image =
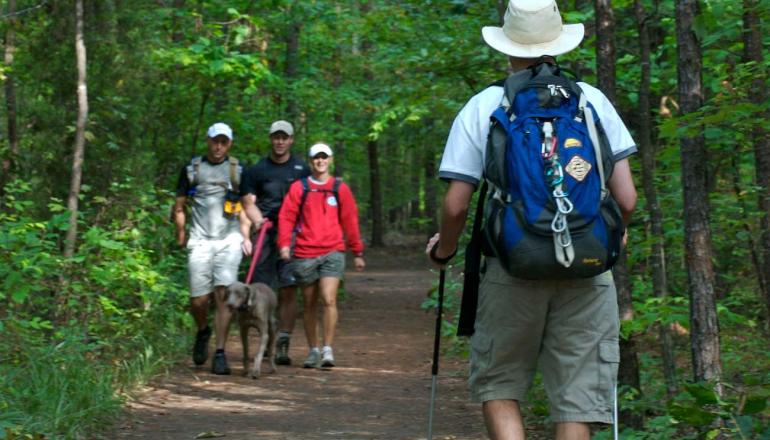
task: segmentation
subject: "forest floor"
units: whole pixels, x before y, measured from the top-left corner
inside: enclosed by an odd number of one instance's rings
[[[417,244],[408,248],[371,249],[367,253],[367,269],[363,272],[347,271],[345,285],[346,297],[339,305],[339,324],[334,348],[337,366],[332,369],[303,369],[301,365],[308,351],[300,318],[297,323],[290,348],[292,366],[279,366],[276,374],[264,374],[257,381],[243,376],[240,341],[234,325],[227,345],[228,361],[234,373],[229,377],[210,374],[210,364],[197,368],[188,360],[144,389],[128,403],[125,417],[114,437],[121,439],[187,439],[220,437],[231,439],[419,439],[427,436],[435,315],[420,308],[436,276]],[[467,361],[444,355],[440,362],[434,423],[434,439],[477,439],[486,437],[480,405],[471,403],[467,391]]]

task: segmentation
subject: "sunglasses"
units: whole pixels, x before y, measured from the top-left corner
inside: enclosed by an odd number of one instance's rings
[[[330,156],[325,153],[319,153],[314,156],[313,155],[313,159],[318,159],[318,158],[322,159],[326,159]]]

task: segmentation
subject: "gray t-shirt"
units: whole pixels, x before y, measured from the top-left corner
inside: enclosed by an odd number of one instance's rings
[[[228,188],[232,189],[230,182],[230,161],[226,158],[223,162],[216,164],[211,163],[203,156],[195,181],[195,187],[190,184],[187,174],[187,165],[182,168],[177,189],[177,196],[185,195],[192,200],[192,226],[190,230],[190,239],[218,240],[227,238],[230,234],[240,234],[238,216],[228,217],[224,216],[224,200]]]

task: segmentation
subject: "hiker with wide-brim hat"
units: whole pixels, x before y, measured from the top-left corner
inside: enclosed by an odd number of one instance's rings
[[[559,440],[589,440],[589,423],[613,423],[613,395],[619,359],[619,321],[615,287],[610,270],[588,278],[554,280],[512,276],[500,258],[487,249],[484,253],[471,349],[470,388],[473,401],[482,403],[486,427],[492,439],[525,439],[525,431],[519,403],[525,398],[537,370],[541,371],[550,406],[550,418],[555,424],[555,438]],[[473,96],[457,115],[449,135],[439,170],[439,177],[450,184],[443,200],[441,230],[429,241],[426,251],[434,263],[443,267],[455,253],[473,193],[482,182],[490,178],[484,170],[491,115],[501,108],[507,93],[503,86],[493,85]],[[489,46],[509,57],[511,66],[526,82],[545,68],[558,74],[556,57],[578,47],[584,36],[583,24],[563,24],[556,2],[551,0],[510,0],[507,7],[502,27],[484,27],[481,34]],[[614,167],[606,182],[606,190],[617,203],[623,222],[627,223],[636,203],[636,193],[627,158],[636,152],[635,143],[613,106],[600,90],[579,81],[576,86],[596,113],[606,135]],[[534,134],[555,141],[543,150],[543,160],[553,154],[572,154],[582,144],[579,140],[554,137],[549,124],[548,132]],[[600,171],[587,160],[576,160],[577,165],[565,168],[563,177],[575,182]],[[566,103],[571,93],[554,85],[551,97],[562,94]],[[492,194],[505,194],[505,189],[491,188]],[[509,115],[514,106],[502,107]],[[517,196],[527,196],[525,188]],[[536,171],[543,173],[542,162]],[[506,203],[503,195],[497,203]],[[561,167],[554,158],[554,167]]]

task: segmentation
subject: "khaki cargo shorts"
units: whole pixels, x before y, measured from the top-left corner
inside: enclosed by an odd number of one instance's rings
[[[486,258],[486,269],[481,282],[475,332],[471,340],[471,368],[469,382],[473,401],[480,402],[495,400],[511,400],[524,401],[538,367],[542,373],[544,386],[549,397],[551,421],[556,422],[591,422],[612,423],[612,410],[619,360],[619,320],[616,293],[612,276],[610,272],[588,279],[561,281],[540,280],[536,281],[516,279],[507,274],[496,258]]]
[[[238,267],[242,258],[241,244],[243,240],[240,233],[232,234],[221,240],[212,240],[192,238],[187,243],[188,255],[188,268],[190,284],[190,297],[197,297],[213,292],[215,286],[226,286],[237,281]]]

